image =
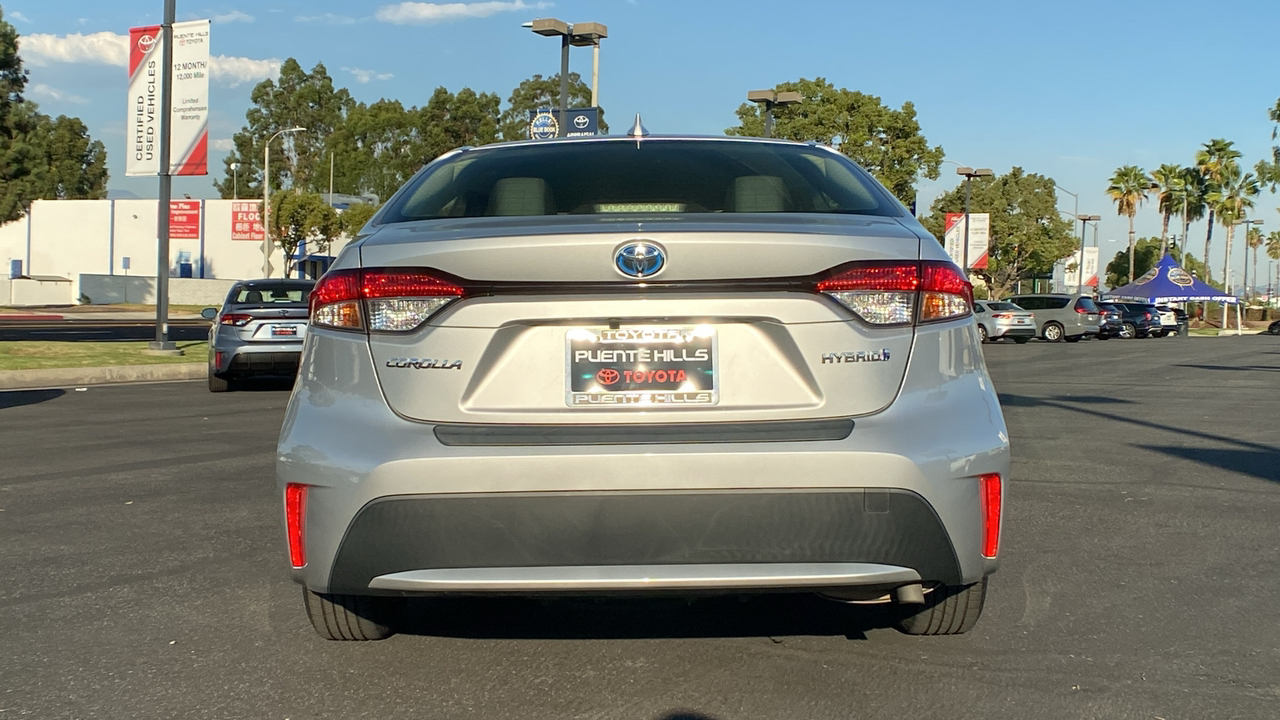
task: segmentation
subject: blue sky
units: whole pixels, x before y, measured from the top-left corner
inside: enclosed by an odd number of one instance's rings
[[[1269,155],[1272,143],[1267,111],[1280,95],[1280,78],[1271,70],[1270,37],[1280,24],[1280,4],[1272,0],[1223,0],[1211,5],[1183,0],[1161,2],[944,0],[905,2],[710,0],[579,0],[441,3],[272,0],[178,0],[179,19],[214,18],[212,54],[226,56],[215,69],[211,117],[212,167],[221,169],[219,148],[243,125],[250,91],[282,58],[295,57],[307,68],[320,61],[363,102],[386,97],[420,105],[437,86],[497,92],[505,99],[522,78],[558,72],[558,44],[519,27],[539,15],[606,23],[610,33],[601,54],[601,102],[616,127],[640,111],[651,132],[719,133],[735,123],[734,111],[748,91],[801,77],[824,76],[837,85],[881,96],[890,105],[914,101],[927,139],[944,147],[948,160],[1004,172],[1014,165],[1053,177],[1062,187],[1080,195],[1080,212],[1100,214],[1103,258],[1110,258],[1126,239],[1127,225],[1104,194],[1108,176],[1118,165],[1137,164],[1149,170],[1165,162],[1189,164],[1198,145],[1217,136],[1235,141],[1249,165]],[[31,75],[30,95],[47,113],[79,115],[108,147],[113,188],[154,196],[154,181],[122,177],[126,75],[118,39],[130,26],[159,23],[162,0],[107,3],[96,0],[3,3],[5,15],[26,39],[21,50]],[[1268,230],[1280,229],[1280,195],[1263,193],[1256,211]],[[941,180],[919,186],[923,205],[954,184],[949,163]],[[175,182],[177,192],[212,197],[211,177]],[[1136,223],[1139,235],[1159,235],[1159,217],[1149,204]],[[574,48],[571,68],[589,77],[591,50]],[[1204,223],[1193,229],[1191,249],[1203,252]],[[1221,242],[1215,242],[1213,266],[1221,267]],[[1061,208],[1073,210],[1073,198],[1062,193]]]

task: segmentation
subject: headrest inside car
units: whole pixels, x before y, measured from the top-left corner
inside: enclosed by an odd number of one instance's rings
[[[769,212],[783,212],[788,210],[790,204],[786,189],[779,177],[773,176],[745,176],[734,179],[733,188],[732,211],[742,213]]]
[[[489,214],[499,216],[517,216],[548,215],[556,213],[555,207],[549,187],[543,179],[531,177],[514,177],[500,179],[494,185],[489,207]]]

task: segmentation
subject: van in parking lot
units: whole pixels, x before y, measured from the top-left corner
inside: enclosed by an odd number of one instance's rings
[[[1031,294],[1011,297],[1006,300],[1034,313],[1039,329],[1039,336],[1050,342],[1068,341],[1075,342],[1086,336],[1098,334],[1102,319],[1101,311],[1090,297],[1082,295],[1054,294]]]

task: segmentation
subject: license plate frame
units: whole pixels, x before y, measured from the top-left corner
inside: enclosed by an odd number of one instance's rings
[[[571,408],[630,408],[647,409],[713,407],[719,403],[719,332],[710,325],[646,325],[614,328],[604,327],[573,327],[565,332],[565,404]]]
[[[271,338],[296,338],[300,336],[299,328],[294,325],[271,325]]]

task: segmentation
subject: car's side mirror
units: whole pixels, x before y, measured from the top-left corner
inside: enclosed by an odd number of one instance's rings
[[[216,308],[206,308],[201,311],[201,317],[208,320],[212,320],[216,318],[218,311]]]

